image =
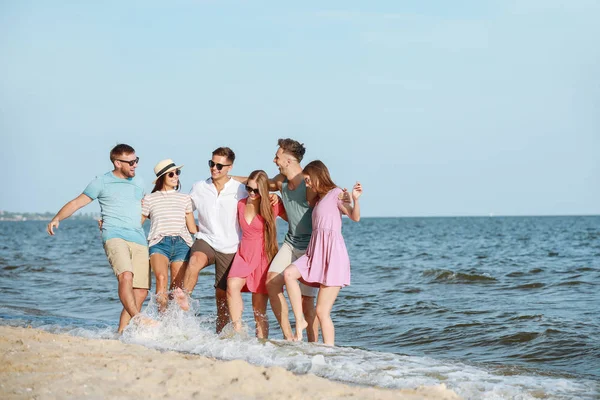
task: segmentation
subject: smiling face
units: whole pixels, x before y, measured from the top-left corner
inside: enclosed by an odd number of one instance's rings
[[[177,188],[179,183],[179,176],[178,172],[180,173],[181,170],[175,169],[174,170],[167,172],[165,175],[163,186],[163,189],[170,190]]]
[[[284,152],[284,150],[280,147],[277,151],[273,161],[277,166],[280,172],[281,173],[285,175],[288,169],[288,168],[295,160],[293,156]]]
[[[250,199],[253,200],[260,198],[260,195],[258,191],[258,182],[254,179],[249,179],[247,182],[246,188]]]
[[[232,164],[229,159],[225,156],[213,155],[211,161],[213,162],[209,162],[209,166],[211,174],[212,180],[217,180],[220,178],[226,177],[231,169],[232,168]]]
[[[117,158],[114,162],[115,170],[119,173],[126,178],[133,178],[135,175],[135,171],[138,165],[138,159],[135,153],[130,153],[128,154],[123,154]],[[130,165],[132,161],[137,161],[131,164],[134,165]]]

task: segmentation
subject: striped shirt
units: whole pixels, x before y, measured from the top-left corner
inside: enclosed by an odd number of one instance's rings
[[[151,221],[150,231],[148,236],[149,246],[156,245],[164,236],[179,236],[183,238],[187,244],[191,247],[193,243],[192,238],[186,224],[186,213],[192,213],[192,203],[189,195],[172,190],[173,191],[159,191],[146,195],[142,202],[142,215],[148,217]]]

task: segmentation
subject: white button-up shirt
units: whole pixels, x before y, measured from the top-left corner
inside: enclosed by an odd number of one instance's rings
[[[245,186],[231,178],[219,193],[213,183],[211,177],[206,180],[196,182],[192,187],[190,194],[194,209],[197,210],[197,216],[199,224],[199,231],[196,235],[196,239],[202,239],[217,251],[222,253],[231,254],[237,251],[241,236],[241,232],[237,216],[237,205],[238,201],[248,196]]]

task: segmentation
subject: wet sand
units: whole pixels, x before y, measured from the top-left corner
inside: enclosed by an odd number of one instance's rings
[[[200,356],[171,352],[163,352],[115,340],[88,339],[61,334],[53,334],[35,329],[0,326],[0,399],[171,399],[330,399],[334,398],[375,399],[460,399],[455,393],[443,386],[396,390],[352,386],[311,375],[296,375],[280,367],[266,367],[255,366],[243,361],[222,361]]]

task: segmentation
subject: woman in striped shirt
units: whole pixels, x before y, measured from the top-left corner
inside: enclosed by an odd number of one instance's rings
[[[168,303],[168,271],[170,266],[171,277],[169,286],[169,290],[174,290],[175,299],[185,309],[189,308],[186,297],[181,289],[187,263],[189,259],[189,251],[193,242],[190,233],[195,234],[197,230],[192,208],[191,196],[179,192],[181,186],[179,178],[183,165],[178,166],[169,158],[158,163],[154,169],[156,177],[152,193],[144,197],[142,208],[142,224],[147,217],[152,221],[148,237],[150,258],[150,264],[156,278],[156,296],[160,311],[164,311]]]

